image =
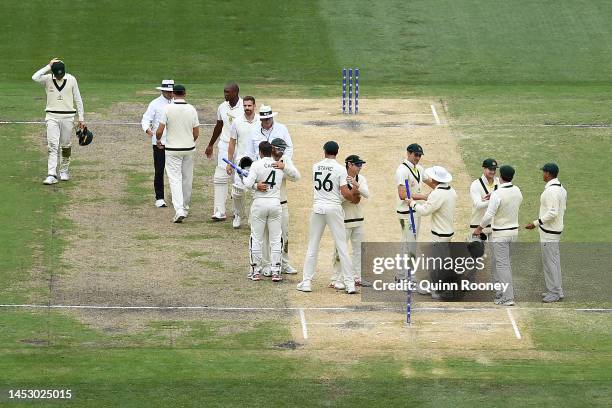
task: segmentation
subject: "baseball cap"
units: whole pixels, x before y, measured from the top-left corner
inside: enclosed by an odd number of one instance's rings
[[[504,165],[499,168],[500,176],[505,180],[510,181],[514,178],[515,170],[512,166],[508,165]]]
[[[556,177],[557,176],[559,172],[559,168],[557,164],[553,163],[545,163],[541,169],[541,170],[549,173]]]
[[[56,61],[51,65],[51,69],[52,73],[56,76],[63,76],[65,73],[65,64],[61,61]]]
[[[177,84],[173,86],[173,92],[176,93],[181,94],[186,92],[186,90],[184,86],[179,84]]]
[[[345,163],[360,164],[364,164],[367,163],[363,160],[357,155],[350,155],[345,159]]]
[[[337,154],[339,150],[339,144],[334,141],[329,141],[324,144],[323,149],[325,153],[333,155],[337,155]]]
[[[483,160],[482,166],[483,168],[492,169],[497,169],[498,165],[496,160],[491,158],[490,158]]]
[[[284,139],[280,138],[276,138],[271,141],[271,145],[276,148],[279,149],[283,149],[283,150],[287,148],[287,144]]]
[[[424,153],[422,148],[419,144],[415,143],[408,145],[407,150],[408,152],[423,155]]]

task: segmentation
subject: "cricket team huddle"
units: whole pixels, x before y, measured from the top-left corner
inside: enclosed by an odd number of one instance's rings
[[[247,223],[252,231],[249,238],[250,266],[248,278],[257,281],[269,276],[274,283],[282,281],[282,275],[299,273],[289,262],[289,217],[287,182],[297,182],[302,177],[293,163],[293,143],[287,127],[274,119],[277,115],[270,106],[261,105],[258,110],[255,97],[240,97],[238,84],[231,82],[224,87],[225,101],[218,106],[217,121],[205,151],[207,157],[212,158],[217,143],[217,162],[213,177],[214,198],[212,220],[220,222],[226,220],[227,195],[231,196],[233,211],[232,226],[237,229]],[[332,275],[329,287],[350,294],[357,293],[356,287],[370,285],[361,276],[361,244],[364,234],[363,200],[370,196],[366,178],[361,172],[365,161],[354,153],[345,157],[342,164],[336,160],[341,146],[331,140],[322,145],[322,160],[311,166],[314,199],[309,228],[309,239],[301,282],[297,286],[298,291],[311,292],[320,242],[326,226],[330,229],[335,244]],[[171,80],[164,80],[158,88],[160,96],[150,102],[141,122],[142,130],[151,138],[154,168],[155,207],[167,207],[164,195],[164,171],[168,178],[175,215],[171,221],[181,223],[188,217],[191,200],[195,150],[200,125],[196,109],[186,101],[187,89]],[[510,243],[517,241],[519,225],[519,209],[523,198],[519,187],[511,184],[516,170],[507,164],[498,168],[497,160],[488,158],[482,162],[483,174],[470,185],[472,212],[470,223],[474,238],[490,243],[492,281],[509,284],[495,294],[494,304],[509,306],[515,305],[510,256]],[[454,217],[457,194],[451,185],[452,176],[442,165],[424,169],[419,163],[425,151],[418,143],[412,143],[407,146],[406,158],[398,167],[395,174],[397,197],[396,211],[402,231],[402,238],[411,254],[415,253],[422,216],[431,216],[431,241],[439,245],[450,242],[454,234]],[[86,129],[83,104],[76,79],[66,72],[63,61],[54,59],[31,77],[45,87],[47,97],[45,122],[47,127],[48,167],[44,185],[56,184],[59,180],[68,181],[74,118],[78,114],[78,129]],[[552,162],[542,166],[545,187],[540,199],[539,217],[524,228],[539,230],[546,291],[542,295],[543,302],[551,303],[563,299],[559,247],[568,193],[558,180],[559,167]],[[438,291],[432,290],[425,293],[439,300]],[[253,199],[247,215],[247,193]]]

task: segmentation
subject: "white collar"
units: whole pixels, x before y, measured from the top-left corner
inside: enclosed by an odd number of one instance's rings
[[[404,163],[408,165],[409,167],[413,169],[417,169],[417,165],[414,164],[407,159],[404,159]]]
[[[559,178],[555,178],[546,183],[545,188],[547,188],[552,185],[555,184],[561,184],[558,179]]]
[[[494,176],[493,179],[493,185],[499,185],[499,181],[498,177]],[[484,183],[489,184],[488,180],[484,174],[482,174],[481,177],[481,179]]]

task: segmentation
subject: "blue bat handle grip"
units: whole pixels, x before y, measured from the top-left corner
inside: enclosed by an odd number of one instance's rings
[[[240,167],[237,166],[232,162],[225,158],[222,158],[222,160],[228,164],[237,171],[238,174],[242,176],[246,176],[245,174]]]
[[[412,231],[415,236],[416,236],[416,224],[415,224],[413,212],[414,212],[412,208],[409,209],[409,210]],[[411,195],[409,185],[409,180],[405,179],[406,197],[411,199]]]

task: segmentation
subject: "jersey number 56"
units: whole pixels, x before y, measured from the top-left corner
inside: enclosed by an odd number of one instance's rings
[[[321,190],[322,189],[327,192],[331,191],[333,187],[333,183],[331,179],[330,180],[331,173],[327,173],[325,177],[325,178],[322,179],[323,172],[315,172],[314,175],[314,180],[315,184],[314,188],[317,190]]]

